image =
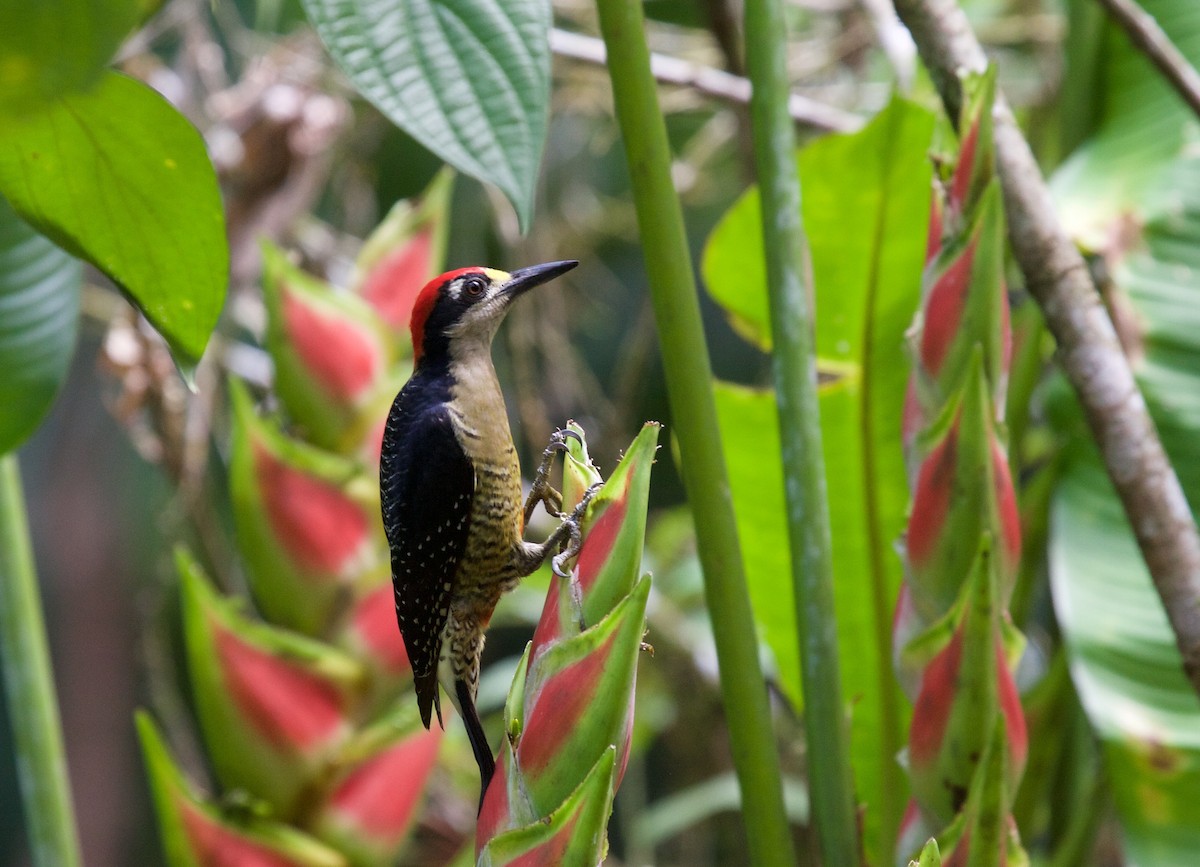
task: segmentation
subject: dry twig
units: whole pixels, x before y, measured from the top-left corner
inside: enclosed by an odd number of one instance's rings
[[[696,64],[680,58],[654,53],[651,57],[651,69],[656,80],[663,83],[689,87],[700,93],[731,103],[744,105],[749,103],[751,87],[748,79],[720,70]],[[820,130],[839,132],[853,131],[861,127],[864,121],[856,115],[792,92],[789,99],[789,114],[798,123]],[[601,39],[556,28],[551,31],[550,45],[554,54],[602,66],[605,62],[605,49]]]
[[[1003,97],[998,97],[994,113],[996,149],[1012,245],[1030,291],[1039,304],[1058,345],[1058,359],[1078,395],[1109,474],[1118,493],[1167,614],[1193,688],[1200,694],[1200,537],[1178,478],[1169,462],[1111,322],[1079,252],[1057,219],[1049,192],[1032,153]],[[957,115],[961,100],[960,71],[984,69],[988,60],[956,0],[895,0],[896,10],[909,29],[951,115]]]

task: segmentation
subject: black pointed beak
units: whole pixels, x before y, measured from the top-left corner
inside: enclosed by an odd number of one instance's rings
[[[573,269],[579,264],[577,260],[565,260],[546,263],[519,269],[511,273],[511,278],[505,286],[504,291],[509,298],[514,298],[533,288],[549,281]]]

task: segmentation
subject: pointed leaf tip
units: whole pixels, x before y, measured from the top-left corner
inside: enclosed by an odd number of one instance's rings
[[[331,54],[364,95],[394,123],[447,162],[467,174],[500,188],[515,206],[523,232],[531,224],[535,184],[546,135],[550,79],[549,39],[550,5],[539,0],[513,0],[464,3],[457,0],[382,0],[367,7],[352,0],[303,0],[307,14]]]

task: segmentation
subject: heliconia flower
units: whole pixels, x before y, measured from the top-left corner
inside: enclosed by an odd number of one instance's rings
[[[215,774],[226,789],[245,789],[270,804],[278,817],[291,817],[306,786],[348,739],[353,727],[352,718],[366,675],[359,662],[326,644],[247,618],[236,601],[218,596],[191,557],[181,551],[177,553],[189,674],[200,728]]]
[[[982,346],[985,371],[993,394],[1003,396],[1011,355],[1011,342],[1009,304],[1003,276],[1004,222],[999,180],[994,180],[983,192],[977,209],[963,235],[948,239],[927,267],[923,280],[921,312],[914,332],[917,363],[913,374],[919,401],[926,419],[935,419],[943,403],[960,387],[960,377],[966,373],[972,353]],[[998,401],[997,410],[1002,415],[1002,401]]]
[[[995,98],[996,80],[995,66],[991,66],[984,74],[968,74],[963,83],[963,101],[958,126],[960,137],[959,153],[947,191],[947,209],[951,215],[959,218],[974,211],[985,190],[995,179],[995,152],[993,138],[992,110]]]
[[[311,824],[316,835],[349,856],[351,864],[366,867],[393,863],[415,818],[430,775],[435,765],[442,736],[442,729],[436,725],[427,731],[421,726],[415,707],[405,702],[387,719],[363,732],[338,758],[339,771],[327,788],[327,793]]]
[[[612,788],[619,784],[627,761],[633,720],[633,695],[650,583],[649,575],[638,580],[650,474],[660,426],[648,423],[631,446],[616,470],[592,500],[584,524],[583,546],[571,580],[553,579],[541,620],[518,669],[505,706],[506,738],[501,746],[496,775],[485,794],[477,827],[477,853],[505,831],[524,828],[554,815],[606,751],[613,751]],[[564,500],[568,508],[597,477],[584,448],[573,442],[565,471]]]
[[[1027,733],[1019,699],[1008,665],[1001,627],[997,575],[988,538],[984,536],[961,605],[950,613],[948,620],[957,623],[949,643],[925,666],[920,692],[915,703],[908,752],[909,769],[914,795],[928,819],[947,825],[962,808],[991,734],[994,720],[1001,719],[1009,765],[1005,771],[1013,791],[1023,770],[1027,751]]]
[[[397,354],[394,339],[371,308],[354,294],[333,291],[332,287],[290,264],[282,252],[268,244],[263,244],[264,272],[263,291],[268,313],[267,346],[275,365],[276,389],[289,414],[313,442],[332,449],[339,444],[365,404],[379,391]]]
[[[450,198],[453,187],[454,172],[447,168],[438,173],[422,196],[419,206],[405,200],[397,203],[364,244],[356,265],[353,288],[396,333],[406,334],[412,308],[418,294],[428,281],[443,270]]]
[[[617,750],[616,783],[620,782],[628,755],[634,687],[650,581],[646,575],[605,619],[576,635],[553,644],[537,657],[530,655],[526,680],[521,689],[520,717],[507,720],[509,736],[501,746],[502,760],[485,797],[477,832],[477,849],[499,831],[523,826],[550,814],[570,793],[603,751],[613,745]],[[494,802],[506,803],[503,811]]]
[[[534,655],[547,644],[580,631],[580,623],[593,623],[605,616],[633,587],[639,575],[644,539],[650,475],[655,456],[660,425],[648,422],[643,428],[601,490],[592,500],[584,523],[585,541],[579,556],[572,583],[553,576],[543,612],[534,634]],[[570,509],[599,477],[583,445],[571,439],[564,469],[564,509]]]
[[[983,377],[981,352],[973,352],[962,390],[947,408],[940,423],[922,439],[925,455],[918,472],[905,542],[908,587],[914,610],[924,625],[936,621],[954,604],[975,554],[969,542],[985,530],[1003,542],[998,550],[1003,602],[1007,602],[1020,560],[1020,535],[1019,514],[1006,454],[996,438],[991,403]]]
[[[607,849],[606,830],[614,792],[615,747],[605,749],[579,785],[561,804],[545,818],[489,838],[485,846],[478,852],[476,867],[540,867],[544,865],[597,865],[602,862]]]
[[[235,814],[223,814],[217,807],[203,801],[173,761],[160,733],[148,714],[139,710],[136,721],[144,761],[146,765],[168,867],[322,867],[349,867],[349,863],[342,854],[298,830],[260,817],[252,810],[243,809]]]
[[[229,381],[234,412],[230,480],[234,520],[256,604],[269,620],[313,635],[327,629],[333,616],[350,602],[355,581],[381,563],[383,550],[377,486],[355,463],[286,437],[274,426],[256,415],[244,387],[235,380]]]

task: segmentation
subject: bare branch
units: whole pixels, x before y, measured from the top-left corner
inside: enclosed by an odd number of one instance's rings
[[[994,113],[996,149],[1012,244],[1030,291],[1043,310],[1047,324],[1057,340],[1059,360],[1078,397],[1165,608],[1193,688],[1200,694],[1200,537],[1178,478],[1169,462],[1114,329],[1081,256],[1056,217],[1051,197],[1032,153],[1003,98],[998,97]],[[985,69],[986,58],[962,10],[954,0],[895,0],[897,11],[909,29],[951,115],[956,116],[961,102],[960,71]]]
[[[1132,41],[1155,65],[1195,113],[1200,117],[1200,74],[1177,48],[1151,15],[1131,0],[1099,0],[1119,26],[1125,31]]]
[[[656,53],[651,54],[651,73],[658,82],[692,88],[698,92],[731,103],[744,105],[749,103],[751,87],[748,79],[678,58]],[[797,123],[821,130],[847,133],[863,126],[863,119],[853,114],[792,92],[789,99],[789,114]],[[605,50],[603,41],[597,38],[556,28],[551,30],[551,50],[558,55],[598,65],[605,64]]]

